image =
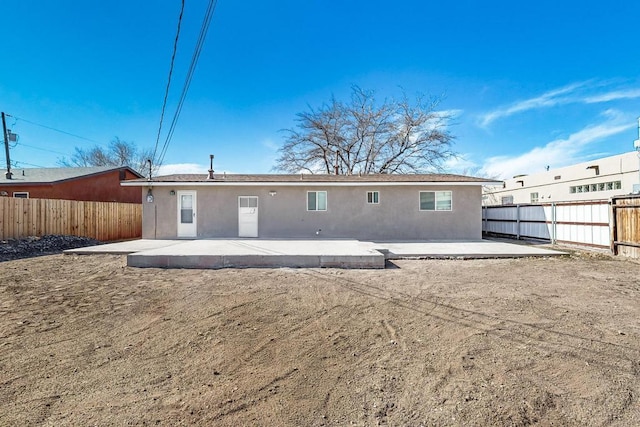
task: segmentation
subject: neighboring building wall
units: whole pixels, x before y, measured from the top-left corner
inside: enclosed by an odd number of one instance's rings
[[[521,176],[506,180],[504,188],[496,187],[483,190],[483,205],[488,206],[506,204],[544,203],[567,201],[602,200],[618,195],[631,194],[634,189],[634,184],[638,184],[640,179],[638,174],[639,160],[636,151],[596,160],[535,174]]]
[[[108,202],[141,203],[140,189],[133,187],[121,187],[120,182],[120,170],[115,170],[104,173],[47,184],[24,184],[10,185],[4,184],[0,185],[0,191],[6,191],[11,198],[14,192],[29,192],[29,198],[58,199],[85,201],[101,201]],[[125,180],[140,178],[127,170],[124,170]]]
[[[482,238],[481,186],[477,185],[445,186],[342,186],[338,187],[326,186],[293,187],[272,185],[239,187],[228,186],[210,187],[153,187],[154,203],[146,202],[147,188],[143,187],[143,238],[177,238],[177,195],[170,195],[170,190],[191,190],[197,192],[197,238],[225,237],[230,238],[238,237],[238,196],[257,196],[259,201],[258,210],[258,232],[260,238],[343,238],[378,240],[423,240],[430,239],[453,240],[476,240]],[[420,191],[452,191],[452,211],[419,211],[419,195]],[[327,211],[307,211],[307,191],[327,191]],[[367,191],[379,191],[379,204],[367,204]],[[273,191],[277,192],[273,197],[268,194]]]

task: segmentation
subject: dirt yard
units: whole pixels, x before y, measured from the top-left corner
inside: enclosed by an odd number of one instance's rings
[[[0,262],[0,426],[128,425],[283,426],[417,426],[421,425],[500,426],[639,426],[640,418],[640,263],[580,253],[569,257],[540,259],[399,261],[385,271],[321,269],[168,270],[126,268],[126,257],[109,255],[75,256],[56,255]]]

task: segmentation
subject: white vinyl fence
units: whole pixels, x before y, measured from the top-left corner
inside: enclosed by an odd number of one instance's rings
[[[495,206],[483,206],[483,233],[513,237],[517,239],[524,238],[547,240],[553,243],[565,243],[606,248],[610,248],[610,204],[608,200],[569,202],[542,204],[530,204]]]

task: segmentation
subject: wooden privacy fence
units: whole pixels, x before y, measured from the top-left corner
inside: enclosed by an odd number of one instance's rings
[[[97,202],[44,199],[28,199],[4,197],[0,197],[0,239],[19,238],[28,236],[59,235],[73,235],[94,238],[101,241],[111,241],[137,238],[141,237],[141,229],[142,205],[133,203]]]
[[[507,205],[501,206],[483,206],[483,232],[491,234],[519,238],[530,238],[550,241],[552,243],[564,243],[606,248],[610,248],[610,228],[609,213],[610,209],[608,200],[599,200],[595,201],[569,202],[542,204]]]
[[[640,258],[640,195],[625,196],[613,197],[611,201],[612,222],[611,237],[611,250],[614,255],[621,255],[636,258]]]

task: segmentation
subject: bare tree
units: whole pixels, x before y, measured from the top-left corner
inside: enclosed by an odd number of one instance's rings
[[[74,166],[82,167],[99,166],[129,166],[145,177],[149,174],[148,170],[147,159],[151,158],[152,154],[151,150],[138,150],[134,143],[121,140],[117,137],[110,143],[107,148],[97,145],[91,148],[87,149],[76,147],[74,153],[68,161],[66,158],[59,159],[58,163],[63,166],[69,167]]]
[[[451,150],[452,136],[447,128],[450,115],[437,109],[440,99],[420,96],[412,103],[405,95],[399,100],[385,100],[380,104],[376,103],[373,91],[366,91],[354,85],[349,103],[344,103],[332,98],[330,102],[317,109],[312,108],[297,115],[297,125],[295,129],[286,129],[287,137],[279,152],[274,169],[291,173],[305,171],[310,173],[365,174],[413,173],[442,170],[442,162],[455,155]]]

